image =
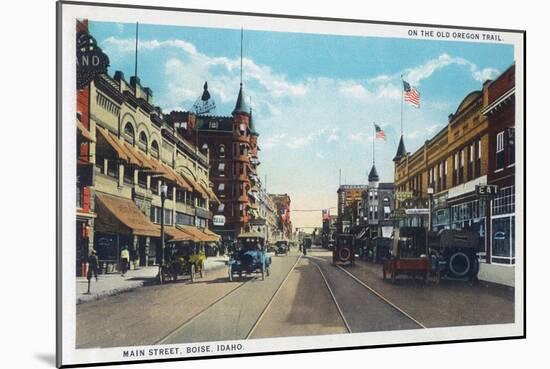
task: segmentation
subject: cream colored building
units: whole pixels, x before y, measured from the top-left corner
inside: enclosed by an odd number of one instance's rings
[[[90,130],[95,139],[90,148],[90,155],[94,166],[94,181],[92,201],[97,217],[95,221],[93,243],[100,261],[107,265],[116,265],[121,248],[128,247],[135,265],[148,265],[159,261],[161,205],[160,187],[165,183],[168,187],[165,203],[164,220],[167,240],[184,242],[215,241],[219,238],[207,229],[211,217],[210,206],[219,202],[212,190],[208,176],[209,160],[207,153],[202,151],[178,135],[173,127],[165,122],[161,109],[153,105],[153,95],[151,90],[140,85],[140,80],[132,77],[129,84],[121,72],[116,72],[113,79],[107,75],[100,75],[90,86]]]

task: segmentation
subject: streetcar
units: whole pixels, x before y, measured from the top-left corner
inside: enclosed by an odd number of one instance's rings
[[[335,246],[333,250],[333,265],[354,265],[355,261],[355,255],[354,240],[355,236],[351,234],[337,234],[336,237],[336,241]]]

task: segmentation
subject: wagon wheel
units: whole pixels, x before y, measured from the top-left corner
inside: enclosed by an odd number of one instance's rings
[[[228,269],[228,273],[229,281],[232,282],[233,280],[233,275],[231,266],[230,265]]]
[[[265,280],[265,265],[262,264],[261,270],[261,274],[262,280]]]
[[[191,280],[193,284],[195,281],[195,265],[193,264],[191,264],[190,268]]]

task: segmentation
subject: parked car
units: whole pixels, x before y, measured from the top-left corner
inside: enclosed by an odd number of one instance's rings
[[[228,271],[229,281],[232,281],[235,276],[241,277],[244,275],[255,273],[260,273],[263,281],[269,274],[269,268],[271,264],[271,258],[266,250],[264,237],[261,233],[253,232],[247,232],[239,235],[237,239],[237,244],[236,249],[233,253],[228,263]]]

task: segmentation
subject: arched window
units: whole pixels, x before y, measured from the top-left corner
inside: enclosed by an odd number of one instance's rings
[[[139,145],[141,149],[145,152],[147,152],[148,148],[148,139],[146,134],[142,131],[139,135]]]
[[[221,158],[225,158],[225,147],[224,145],[220,145],[219,148],[219,157]]]
[[[154,158],[159,159],[159,147],[157,141],[152,141],[151,146],[151,154]]]
[[[127,122],[124,128],[124,137],[126,141],[133,145],[135,142],[135,134],[134,129],[131,123]]]

